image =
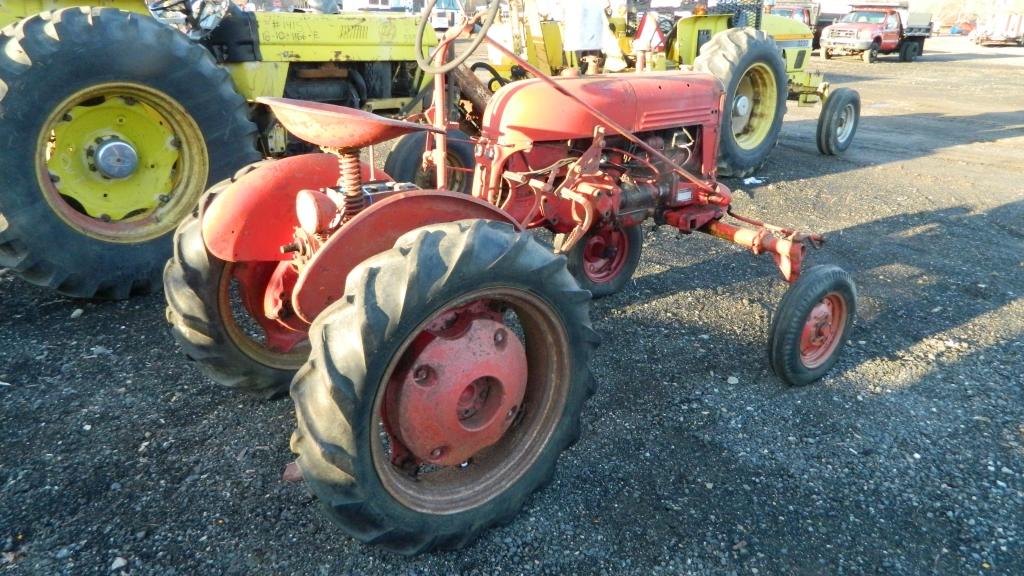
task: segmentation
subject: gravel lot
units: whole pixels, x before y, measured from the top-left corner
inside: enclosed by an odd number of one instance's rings
[[[853,58],[818,64],[835,84],[860,90],[864,116],[853,147],[843,159],[821,158],[813,145],[816,110],[791,107],[780,145],[760,175],[766,183],[749,188],[734,180],[738,209],[753,216],[828,232],[831,241],[811,263],[835,262],[854,273],[862,299],[857,328],[839,365],[824,381],[806,389],[786,389],[768,371],[764,347],[770,313],[785,289],[770,262],[706,237],[680,237],[667,229],[649,234],[641,271],[625,292],[594,304],[595,324],[605,339],[593,365],[601,387],[585,412],[583,439],[563,456],[553,484],[536,495],[512,524],[489,532],[468,550],[405,559],[357,544],[325,521],[303,485],[281,482],[294,417],[289,400],[260,403],[218,389],[182,358],[166,327],[161,294],[121,303],[71,301],[28,285],[0,269],[0,573],[21,574],[429,574],[681,574],[1024,574],[1024,100],[1024,49],[979,49],[960,39],[935,39],[919,63],[903,64],[888,56],[870,67]]]

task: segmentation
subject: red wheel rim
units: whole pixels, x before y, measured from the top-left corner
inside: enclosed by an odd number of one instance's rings
[[[505,491],[531,469],[559,423],[566,401],[571,368],[566,352],[568,345],[565,327],[546,303],[533,295],[511,288],[481,289],[443,308],[420,326],[392,358],[382,390],[375,400],[375,412],[379,417],[370,436],[382,439],[372,443],[374,466],[385,489],[407,507],[431,514],[450,514],[478,506]]]
[[[807,369],[813,369],[821,366],[829,359],[841,343],[844,334],[848,312],[845,298],[835,292],[831,292],[815,305],[807,316],[801,335],[800,344],[800,360]]]
[[[583,249],[584,271],[588,279],[597,284],[610,282],[621,273],[628,258],[630,248],[626,233],[620,228],[604,228],[589,236],[585,241]]]
[[[282,285],[282,275],[278,270],[287,263],[271,262],[242,262],[227,264],[219,290],[221,320],[229,336],[246,354],[259,362],[272,367],[291,369],[300,366],[308,354],[308,334],[276,318],[269,318],[265,312],[264,301],[268,291],[285,289]]]

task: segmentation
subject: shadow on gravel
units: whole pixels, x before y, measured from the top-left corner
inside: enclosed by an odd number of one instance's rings
[[[769,159],[765,167],[758,175],[770,176],[777,167],[788,180],[841,173],[865,167],[904,161],[929,156],[940,150],[970,144],[995,142],[1012,138],[1024,138],[1024,111],[986,113],[969,116],[951,116],[933,113],[894,115],[870,115],[870,107],[866,106],[861,110],[869,115],[862,115],[853,143],[844,155],[831,157],[819,155],[814,145],[818,119],[789,121],[784,124],[778,147],[816,155],[821,161],[798,162],[777,151]],[[725,180],[731,186],[738,187],[738,180]]]
[[[855,276],[862,305],[853,338],[872,341],[860,359],[893,358],[901,351],[918,342],[964,324],[984,314],[996,311],[1024,295],[1024,203],[1022,199],[979,214],[964,206],[896,215],[829,233],[830,242],[822,252],[810,251],[806,266],[830,262],[841,265]],[[675,293],[705,290],[721,290],[730,285],[759,281],[783,283],[770,259],[754,257],[748,252],[737,249],[680,268],[660,258],[655,262],[669,269],[637,278],[626,300],[631,304],[651,302]],[[778,305],[773,292],[762,291],[758,302],[770,311]],[[738,349],[750,345],[725,332],[711,337],[731,341]],[[700,325],[699,330],[709,331],[709,325]]]

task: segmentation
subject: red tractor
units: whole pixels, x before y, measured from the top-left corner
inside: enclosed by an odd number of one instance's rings
[[[181,225],[165,276],[169,320],[188,355],[220,383],[268,396],[290,389],[299,425],[291,440],[302,476],[335,521],[354,538],[405,554],[464,546],[486,528],[514,517],[528,495],[550,480],[558,455],[578,438],[582,406],[596,386],[588,365],[599,338],[589,319],[590,298],[619,290],[638,265],[644,221],[709,234],[773,256],[790,287],[773,317],[768,346],[771,368],[787,384],[804,386],[832,368],[855,317],[855,288],[848,274],[833,265],[800,270],[807,242],[818,246],[822,237],[768,225],[731,213],[729,190],[716,180],[716,156],[723,90],[711,74],[674,72],[550,79],[520,59],[519,63],[536,78],[506,85],[490,100],[474,145],[476,160],[472,196],[446,191],[445,74],[464,62],[483,39],[500,6],[491,1],[481,32],[461,55],[445,63],[448,45],[477,20],[452,29],[422,68],[435,75],[432,126],[387,119],[348,108],[279,99],[265,101],[291,133],[328,151],[259,164],[211,190],[193,219]],[[434,133],[438,191],[395,182],[360,161],[360,149],[418,130]],[[528,231],[542,227],[556,234],[553,251]]]

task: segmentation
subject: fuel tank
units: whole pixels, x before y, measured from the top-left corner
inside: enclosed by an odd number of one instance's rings
[[[713,75],[684,71],[614,74],[593,76],[557,78],[553,79],[578,97],[601,111],[634,133],[697,124],[718,123],[723,89],[720,82]],[[485,111],[482,135],[501,144],[512,145],[540,141],[558,141],[591,137],[599,121],[582,106],[538,78],[508,83],[494,95]]]

